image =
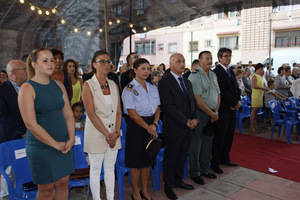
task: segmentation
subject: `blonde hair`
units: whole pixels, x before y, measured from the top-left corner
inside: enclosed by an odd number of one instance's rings
[[[40,51],[44,51],[46,50],[51,52],[51,50],[47,48],[42,47],[40,48],[34,49],[28,56],[26,60],[26,66],[27,74],[30,80],[35,75],[35,71],[33,67],[32,62],[37,62],[38,55]]]

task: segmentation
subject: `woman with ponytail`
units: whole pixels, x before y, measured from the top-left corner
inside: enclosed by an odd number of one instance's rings
[[[18,103],[23,120],[27,128],[26,137],[26,152],[30,165],[33,181],[38,187],[37,200],[63,199],[68,200],[68,185],[69,175],[74,171],[73,162],[73,154],[72,147],[74,143],[74,119],[66,91],[62,83],[57,81],[49,79],[54,70],[54,59],[51,51],[45,48],[40,48],[33,51],[27,58],[27,69],[29,81],[23,84],[19,92]]]

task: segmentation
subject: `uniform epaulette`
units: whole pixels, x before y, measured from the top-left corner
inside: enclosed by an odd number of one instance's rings
[[[132,84],[128,84],[126,88],[126,90],[131,91],[133,87],[133,85]]]

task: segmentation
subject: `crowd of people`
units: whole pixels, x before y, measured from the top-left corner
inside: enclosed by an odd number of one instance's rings
[[[115,164],[119,148],[125,148],[125,165],[131,169],[132,191],[131,200],[152,199],[147,189],[151,163],[145,148],[150,138],[156,139],[158,123],[161,119],[163,126],[163,137],[165,148],[163,168],[164,192],[169,199],[178,199],[174,189],[178,187],[189,190],[195,189],[192,185],[183,181],[185,163],[188,155],[190,177],[196,184],[205,185],[203,177],[214,179],[223,172],[222,165],[234,167],[238,165],[230,160],[230,152],[233,141],[236,121],[236,112],[241,106],[241,96],[248,95],[251,99],[251,133],[258,133],[257,114],[262,107],[266,107],[266,113],[271,113],[267,102],[275,98],[284,99],[292,95],[299,98],[299,70],[296,64],[292,69],[285,65],[279,68],[276,78],[271,72],[271,67],[264,73],[264,65],[259,63],[253,66],[251,61],[247,66],[231,64],[232,51],[227,48],[220,48],[217,55],[218,61],[213,66],[212,53],[203,50],[193,62],[190,70],[186,68],[184,55],[177,53],[170,55],[168,70],[163,62],[155,69],[148,60],[142,58],[135,52],[129,54],[126,59],[127,63],[119,68],[119,72],[115,72],[115,68],[108,53],[102,50],[96,51],[86,72],[81,74],[79,64],[73,59],[64,60],[64,54],[60,50],[41,48],[33,50],[27,57],[26,63],[20,60],[9,60],[5,71],[1,71],[0,100],[0,143],[26,137],[26,151],[34,183],[38,185],[37,199],[68,199],[68,176],[74,172],[73,156],[74,134],[75,130],[84,130],[84,150],[87,154],[90,166],[90,186],[94,200],[100,200],[100,174],[103,163],[107,199],[114,199],[115,173]],[[126,119],[127,127],[124,147],[121,146],[121,121],[122,117]],[[86,119],[82,116],[86,113]]]

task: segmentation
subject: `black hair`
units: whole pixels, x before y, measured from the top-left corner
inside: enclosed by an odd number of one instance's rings
[[[140,58],[136,60],[133,65],[133,68],[138,69],[138,68],[141,64],[148,63],[150,66],[150,64],[148,60],[143,58]]]
[[[83,106],[82,103],[78,102],[72,105],[72,109],[74,112],[75,107],[81,107],[83,110]]]
[[[201,58],[203,54],[207,53],[211,54],[211,52],[206,50],[201,52],[200,51],[198,58],[200,59]]]
[[[260,68],[264,68],[264,65],[260,63],[259,63],[255,65],[255,71],[259,70]]]
[[[197,59],[193,60],[192,65],[192,66],[197,65],[199,65],[199,61],[200,60]]]
[[[281,74],[282,70],[284,70],[284,67],[280,66],[282,67],[279,67],[277,73],[280,74]]]
[[[287,66],[289,67],[286,67],[285,72],[289,72],[287,71],[291,70],[291,67]]]
[[[58,49],[51,49],[51,51],[53,55],[54,58],[56,55],[60,55],[63,61],[64,59],[64,55],[62,51]]]
[[[126,60],[126,61],[129,65],[131,55],[137,54],[137,52],[131,52],[131,53],[127,55]]]
[[[1,72],[6,74],[7,76],[7,72],[5,70],[1,70]]]
[[[269,87],[274,84],[274,80],[272,79],[270,79],[267,83],[268,87]]]
[[[226,52],[232,53],[232,50],[228,48],[223,47],[225,48],[220,48],[217,54],[218,58],[224,56],[222,55]]]

